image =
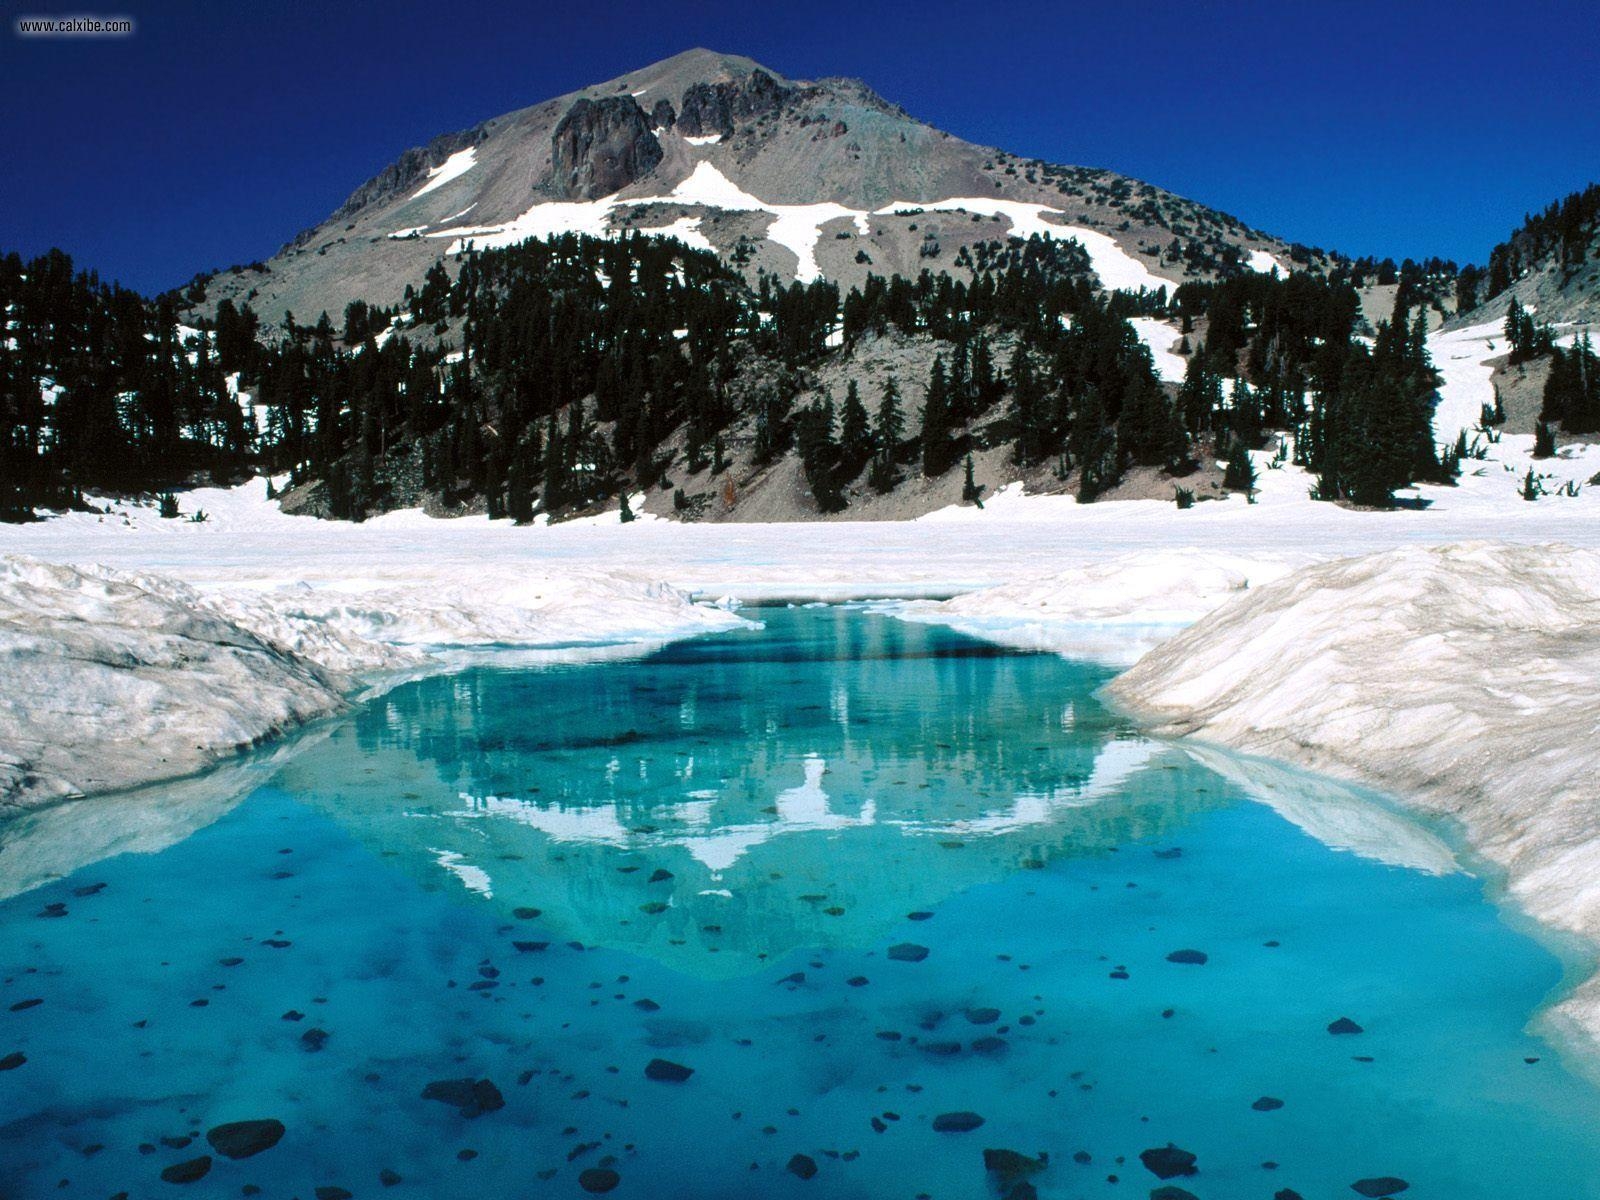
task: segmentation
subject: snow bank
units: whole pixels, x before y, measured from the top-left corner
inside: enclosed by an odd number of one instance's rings
[[[396,575],[343,578],[317,586],[256,580],[203,590],[161,575],[52,564],[12,555],[0,560],[0,811],[194,773],[295,726],[339,709],[358,682],[457,663],[463,650],[519,647],[539,650],[541,661],[588,657],[600,646],[648,646],[744,623],[730,611],[694,604],[685,593],[627,570],[554,572],[491,566],[474,572],[435,572],[420,566]]]
[[[192,589],[175,582],[93,568],[74,568],[8,556],[0,562],[0,812],[79,794],[129,787],[152,779],[190,774],[276,733],[338,709],[343,704],[337,682],[311,662],[283,652],[206,607]]]
[[[1479,853],[1505,871],[1507,889],[1530,915],[1559,928],[1600,939],[1600,641],[1600,554],[1570,547],[1473,543],[1429,548],[1411,547],[1316,565],[1240,596],[1152,652],[1110,686],[1110,696],[1170,734],[1193,735],[1249,752],[1292,760],[1313,769],[1373,782],[1426,812],[1454,819]],[[1600,982],[1590,980],[1559,1011],[1600,1036]]]
[[[1281,560],[1257,559],[1190,549],[1174,549],[1122,556],[964,594],[942,602],[914,601],[887,609],[904,620],[943,624],[970,636],[1019,649],[1044,651],[1124,665],[1248,588],[1282,577],[1291,567]]]

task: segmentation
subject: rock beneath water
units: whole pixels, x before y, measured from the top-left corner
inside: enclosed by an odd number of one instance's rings
[[[305,1050],[309,1052],[317,1052],[322,1050],[330,1035],[327,1031],[315,1027],[305,1031],[301,1036],[300,1040]]]
[[[314,1188],[314,1195],[317,1200],[353,1200],[353,1194],[344,1188],[333,1185],[325,1185]]]
[[[592,1167],[584,1170],[578,1176],[579,1186],[586,1192],[593,1194],[602,1194],[610,1192],[619,1185],[621,1178],[617,1171],[607,1167]]]
[[[956,1111],[937,1115],[932,1122],[932,1127],[935,1132],[948,1133],[963,1133],[973,1131],[985,1123],[984,1118],[976,1113],[968,1111]]]
[[[218,1154],[230,1159],[247,1158],[275,1146],[285,1133],[285,1126],[277,1119],[250,1119],[218,1125],[206,1134],[207,1141]]]
[[[1304,1200],[1304,1196],[1292,1189],[1284,1188],[1274,1193],[1273,1200]]]
[[[1203,965],[1207,963],[1209,957],[1203,952],[1192,949],[1179,949],[1167,955],[1167,961],[1175,964]]]
[[[1349,1035],[1360,1034],[1364,1032],[1363,1027],[1347,1017],[1341,1017],[1327,1026],[1327,1031],[1334,1035]]]
[[[385,1168],[380,1170],[378,1178],[381,1185],[386,1188],[395,1186],[403,1182],[403,1177],[398,1173],[389,1168]]]
[[[434,1081],[427,1085],[421,1094],[423,1099],[439,1101],[458,1109],[464,1118],[471,1119],[504,1107],[503,1095],[489,1079],[474,1080],[470,1078]]]
[[[20,1067],[27,1062],[26,1057],[21,1051],[11,1053],[0,1058],[0,1071],[9,1071]]]
[[[1007,1148],[987,1148],[982,1152],[985,1170],[996,1175],[1001,1191],[1010,1194],[1013,1185],[1022,1181],[1043,1170],[1047,1163],[1047,1155],[1034,1157]]]
[[[1377,1199],[1394,1195],[1407,1191],[1410,1187],[1406,1180],[1396,1177],[1372,1177],[1359,1180],[1351,1185],[1352,1190],[1365,1197]]]
[[[928,956],[929,951],[927,947],[912,943],[906,942],[891,946],[887,952],[887,957],[892,960],[906,962],[921,962]]]
[[[1190,1176],[1197,1174],[1196,1155],[1168,1143],[1165,1147],[1148,1149],[1140,1153],[1139,1157],[1144,1166],[1161,1180]]]
[[[997,1021],[1001,1015],[998,1009],[991,1007],[980,1007],[966,1010],[965,1016],[970,1023],[980,1025],[991,1024]]]
[[[1172,1185],[1166,1185],[1153,1189],[1149,1194],[1151,1200],[1200,1200],[1194,1194],[1182,1188]]]
[[[785,1169],[803,1180],[809,1180],[817,1174],[818,1166],[812,1158],[804,1154],[797,1153],[791,1157]]]
[[[187,1184],[195,1182],[206,1176],[210,1169],[213,1161],[209,1155],[200,1157],[171,1165],[161,1171],[160,1178],[166,1182],[176,1184]]]
[[[1251,1106],[1253,1110],[1260,1112],[1274,1111],[1283,1107],[1285,1103],[1280,1099],[1269,1096],[1262,1096],[1253,1102]]]
[[[656,1081],[679,1083],[687,1081],[694,1073],[694,1069],[668,1060],[657,1058],[651,1060],[646,1066],[644,1072],[646,1078]]]

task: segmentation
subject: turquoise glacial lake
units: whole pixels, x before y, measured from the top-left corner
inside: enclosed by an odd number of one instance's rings
[[[226,804],[162,803],[161,789],[141,794],[117,837],[94,832],[120,798],[87,801],[0,828],[0,1197],[645,1197],[1080,1198],[1566,1200],[1600,1197],[1600,1093],[1535,1020],[1565,977],[1562,958],[1504,915],[1438,838],[1362,794],[1284,769],[1149,739],[1097,700],[1107,669],[988,645],[850,606],[755,610],[765,627],[679,643],[642,658],[585,665],[482,667],[405,684],[296,739]]]

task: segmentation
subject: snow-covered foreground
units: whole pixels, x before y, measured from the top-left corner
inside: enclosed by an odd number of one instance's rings
[[[1600,940],[1600,625],[1600,554],[1568,547],[1481,544],[1405,549],[1315,565],[1240,596],[1153,651],[1111,685],[1112,697],[1169,734],[1188,735],[1376,784],[1423,811],[1453,818],[1479,854],[1505,871],[1508,890],[1529,914],[1554,926]],[[1591,980],[1563,1003],[1563,1013],[1600,1037],[1600,980]]]
[[[1043,651],[1127,666],[1184,627],[1252,587],[1283,576],[1291,567],[1280,558],[1249,559],[1230,554],[1189,549],[1162,550],[1089,564],[963,594],[942,602],[910,601],[892,609],[902,619],[943,624],[974,637],[1019,649]]]
[[[300,724],[338,710],[356,685],[439,667],[472,647],[523,647],[551,656],[589,655],[619,644],[633,649],[741,623],[738,616],[628,572],[509,573],[488,564],[468,577],[439,577],[419,565],[402,578],[350,578],[323,586],[251,584],[201,591],[168,576],[7,556],[0,560],[0,812],[191,774]]]

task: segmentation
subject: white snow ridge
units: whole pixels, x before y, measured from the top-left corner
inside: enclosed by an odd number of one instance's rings
[[[1458,822],[1476,850],[1505,871],[1508,888],[1530,915],[1560,928],[1600,937],[1600,653],[1600,554],[1568,547],[1480,543],[1393,551],[1313,566],[1240,596],[1152,652],[1110,686],[1110,695],[1169,734],[1191,735],[1373,783],[1426,811]],[[1600,1035],[1600,981],[1590,980],[1559,1011]]]
[[[341,709],[354,687],[441,668],[470,648],[525,648],[540,662],[594,656],[605,646],[647,648],[668,640],[745,623],[726,610],[691,603],[685,593],[624,571],[543,573],[487,567],[465,583],[426,568],[385,580],[349,580],[323,587],[238,585],[207,591],[155,574],[53,564],[19,556],[0,557],[0,814],[78,795],[122,789],[197,772],[282,732]]]

